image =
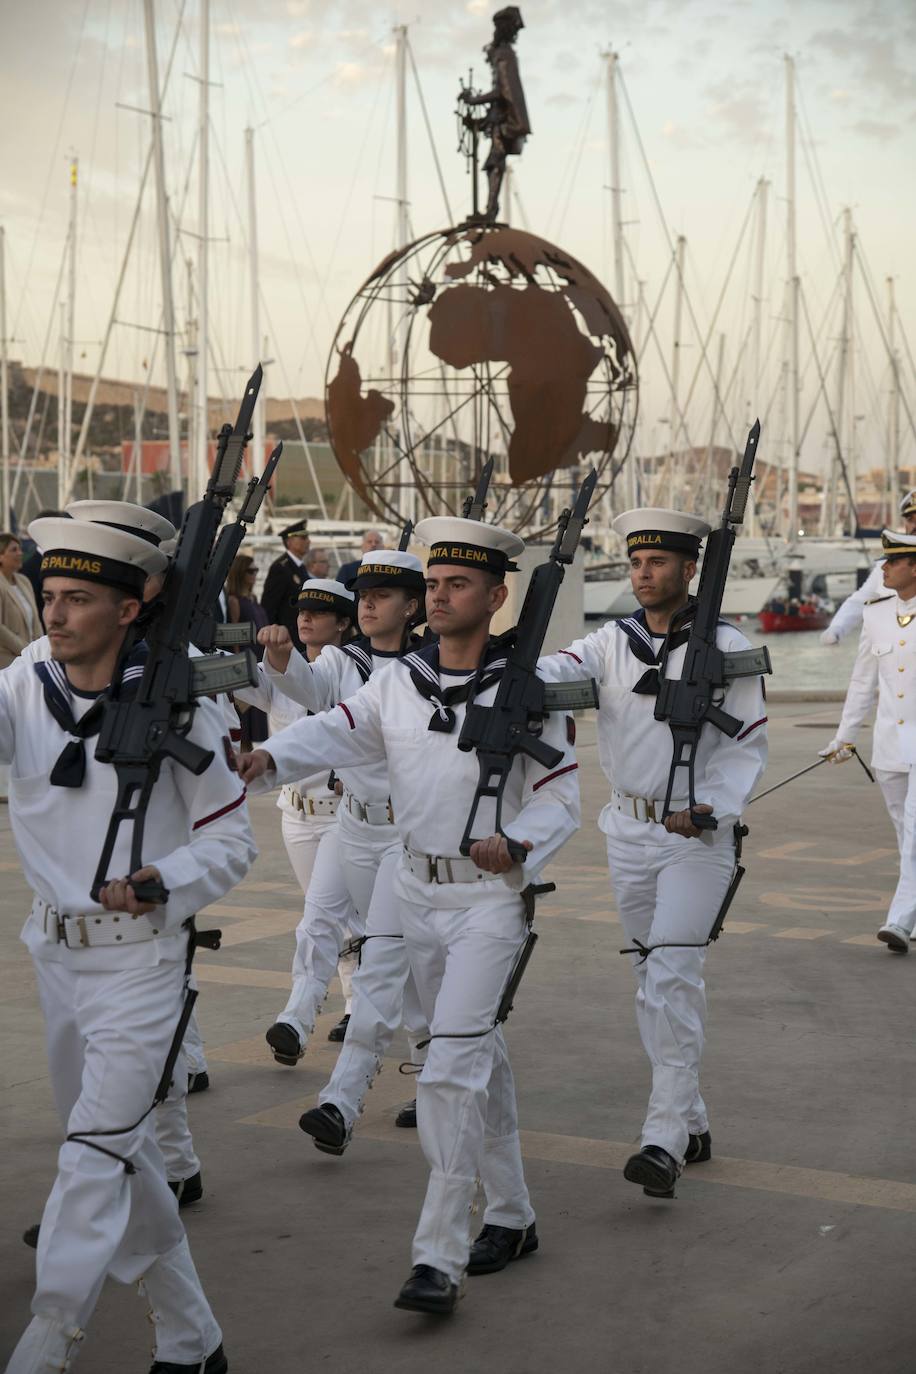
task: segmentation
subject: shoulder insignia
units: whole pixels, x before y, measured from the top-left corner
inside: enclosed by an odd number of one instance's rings
[[[884,596],[880,596],[869,600],[865,603],[866,606],[870,606],[894,599],[893,595],[888,595]]]

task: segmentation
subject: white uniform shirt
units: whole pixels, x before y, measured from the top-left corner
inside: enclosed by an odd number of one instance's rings
[[[180,928],[186,918],[224,895],[242,879],[256,855],[243,786],[227,762],[228,745],[221,711],[207,699],[198,704],[189,738],[215,754],[210,765],[200,777],[166,759],[146,813],[143,864],[155,864],[170,895],[164,911],[163,937],[146,942],[72,950],[52,939],[33,915],[27,920],[21,936],[34,955],[85,969],[118,969],[147,966],[184,955],[187,936]],[[85,741],[86,773],[80,789],[52,786],[49,774],[71,736],[56,723],[45,705],[42,686],[32,663],[19,658],[0,674],[0,762],[10,764],[10,819],[26,879],[36,894],[63,914],[96,914],[104,909],[89,896],[116,793],[115,767],[95,760],[96,736]],[[128,876],[131,826],[122,824],[110,866],[110,876]],[[92,698],[73,695],[72,711],[78,719],[91,704]]]
[[[267,713],[270,736],[274,735],[303,716],[304,708],[278,689],[274,680],[265,670],[265,665],[259,664],[257,686],[236,690],[233,696]],[[330,769],[323,769],[297,780],[293,785],[302,797],[332,801],[338,795],[327,786]],[[279,809],[301,818],[310,825],[322,828],[334,824],[334,815],[308,816],[293,804],[285,787],[276,801]],[[297,657],[303,656],[294,650]]]
[[[825,633],[832,633],[840,641],[861,626],[865,606],[871,601],[883,595],[886,591],[883,579],[884,560],[882,558],[870,572],[865,582],[843,601],[831,621]]]
[[[276,672],[266,661],[261,665],[265,676],[271,684],[302,707],[316,714],[327,711],[360,690],[364,679],[353,658],[335,646],[329,644],[312,664],[301,654],[293,652],[285,673]],[[390,795],[388,770],[383,760],[349,765],[341,759],[332,761],[331,765],[346,790],[363,803],[388,802]],[[389,666],[399,658],[398,654],[373,651],[366,657],[365,666],[374,674]]]
[[[454,703],[455,723],[451,734],[428,729],[435,706],[417,691],[404,662],[395,661],[332,711],[299,721],[269,741],[268,748],[277,770],[256,781],[251,791],[265,790],[320,763],[343,773],[348,767],[387,766],[395,824],[402,844],[425,855],[456,857],[480,775],[476,751],[462,752],[456,748],[465,712],[464,703]],[[478,883],[428,883],[413,875],[402,862],[397,869],[395,883],[399,895],[420,905],[459,908],[480,900],[488,890],[505,896],[505,886],[517,890],[537,880],[537,874],[579,826],[580,812],[575,755],[567,736],[567,718],[561,714],[548,716],[542,738],[561,752],[561,761],[551,770],[522,757],[515,759],[504,793],[503,827],[514,839],[531,841],[534,846],[523,865],[514,865],[509,872]],[[498,687],[494,683],[476,698],[480,705],[491,705]]]
[[[664,801],[674,745],[668,723],[654,719],[655,696],[634,694],[633,689],[650,667],[634,655],[626,632],[613,620],[565,650],[540,661],[544,677],[553,681],[571,681],[593,676],[599,687],[598,748],[600,764],[610,784],[628,795]],[[695,764],[695,801],[710,805],[719,822],[734,822],[740,815],[766,763],[766,711],[761,677],[735,679],[724,691],[721,708],[743,723],[734,740],[707,723],[700,732]],[[719,624],[716,645],[726,652],[747,648],[749,643],[733,626]],[[641,615],[627,617],[627,624],[638,627],[646,647],[659,654],[664,637],[649,635]],[[667,677],[680,677],[687,645],[675,649],[668,660]],[[686,808],[688,799],[684,790],[672,798],[672,810]],[[606,831],[611,809],[608,805],[599,816],[599,827]]]
[[[916,614],[916,600],[903,604],[895,594],[887,594],[865,607],[858,651],[836,736],[839,741],[855,743],[862,726],[877,704],[872,743],[872,766],[886,771],[903,772],[916,762],[916,618],[904,627],[899,624],[898,615]]]

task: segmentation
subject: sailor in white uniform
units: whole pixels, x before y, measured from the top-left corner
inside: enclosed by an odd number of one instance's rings
[[[188,1119],[187,1096],[190,1090],[201,1091],[209,1082],[203,1044],[195,1011],[191,1015],[176,1063],[168,1098],[157,1108],[154,1119],[158,1144],[165,1160],[169,1185],[178,1198],[180,1207],[185,1207],[203,1198],[201,1163],[196,1153]],[[169,520],[143,506],[122,501],[82,500],[68,504],[66,510],[73,520],[103,525],[137,536],[170,558],[175,551],[177,531]],[[21,657],[30,663],[52,659],[51,641],[46,634],[27,645]],[[161,591],[164,573],[158,573],[147,578],[143,591],[143,603],[151,602]],[[34,1246],[40,1231],[37,1225],[25,1232],[24,1240]]]
[[[374,884],[384,854],[397,844],[387,769],[382,761],[347,766],[344,761],[332,763],[343,790],[333,830],[322,838],[298,930],[291,999],[265,1035],[277,1062],[293,1066],[303,1054],[349,929],[357,938],[364,935]],[[359,689],[377,671],[386,670],[404,651],[412,626],[422,617],[423,567],[415,556],[401,550],[363,556],[372,588],[364,584],[357,607],[362,636],[339,648],[329,644],[313,663],[294,651],[285,626],[269,626],[258,634],[266,651],[261,667],[270,684],[311,713],[326,712]]]
[[[123,828],[112,861],[112,877],[95,903],[89,894],[116,792],[115,770],[95,759],[92,741],[101,724],[99,697],[118,670],[123,695],[143,672],[144,645],[137,645],[119,668],[121,645],[140,609],[145,577],[165,570],[165,555],[130,533],[73,520],[50,518],[33,522],[29,532],[44,551],[41,567],[45,616],[53,658],[47,663],[16,662],[0,676],[0,760],[12,764],[10,821],[23,868],[36,896],[21,935],[33,958],[46,1025],[52,1089],[66,1135],[58,1156],[58,1173],[41,1221],[32,1321],[13,1353],[6,1374],[35,1374],[68,1369],[108,1274],[125,1283],[141,1279],[152,1308],[156,1345],[152,1370],[164,1374],[195,1370],[221,1374],[228,1368],[218,1327],[200,1286],[152,1127],[151,1105],[174,1036],[185,992],[189,918],[200,908],[218,899],[243,877],[255,855],[242,785],[226,763],[221,714],[211,702],[199,704],[189,737],[215,756],[199,778],[167,761],[150,798],[145,837],[148,864],[128,877],[129,828]],[[156,874],[170,893],[165,906],[139,902],[130,883]]]
[[[887,916],[876,936],[893,953],[907,953],[916,920],[916,832],[916,786],[913,779],[916,760],[916,534],[885,530],[882,534],[883,561],[879,564],[883,589],[865,606],[857,656],[836,735],[819,754],[838,764],[850,759],[862,727],[874,712],[871,762],[896,834],[900,856],[899,882]]]
[[[842,602],[826,630],[821,634],[821,643],[827,646],[834,646],[862,625],[864,607],[876,598],[885,595],[885,585],[882,578],[882,561],[878,561],[862,585]],[[916,532],[916,490],[910,490],[900,500],[900,510],[904,531],[911,534]]]
[[[495,1024],[500,1000],[526,938],[526,902],[522,895],[580,823],[575,759],[564,716],[548,716],[542,737],[560,752],[561,762],[550,771],[522,757],[514,762],[504,794],[505,831],[529,851],[524,865],[511,859],[504,834],[491,834],[473,843],[469,857],[460,857],[459,845],[480,778],[476,754],[456,749],[468,696],[491,705],[505,660],[505,649],[489,638],[489,621],[506,599],[505,574],[524,544],[508,530],[445,516],[420,522],[415,533],[431,546],[427,569],[427,621],[439,640],[372,676],[361,690],[324,715],[299,722],[241,761],[243,777],[268,787],[320,763],[387,767],[397,834],[402,847],[394,878],[410,963],[431,1032],[428,1056],[418,1082],[417,1114],[421,1142],[431,1173],[413,1247],[413,1271],[395,1302],[401,1308],[443,1315],[453,1311],[464,1272],[490,1273],[537,1248],[538,1240],[522,1167],[514,1086],[502,1032]],[[483,1230],[471,1249],[469,1227],[478,1178],[483,1182],[487,1201]]]
[[[624,1175],[654,1196],[670,1196],[683,1164],[710,1158],[709,1120],[698,1082],[707,1005],[704,978],[705,943],[736,868],[734,828],[766,763],[766,710],[760,678],[734,679],[724,692],[723,709],[743,722],[734,740],[707,724],[700,734],[695,767],[697,810],[715,813],[718,829],[699,831],[691,822],[686,795],[672,797],[672,815],[662,820],[673,746],[669,725],[654,718],[659,660],[671,616],[686,604],[702,538],[710,532],[707,522],[680,512],[654,508],[627,512],[615,518],[614,527],[627,540],[632,588],[641,608],[633,615],[606,625],[541,663],[544,676],[556,681],[593,677],[599,687],[598,752],[612,793],[597,822],[606,838],[611,881],[626,939],[654,949],[646,958],[634,955],[637,1026],[652,1069],[652,1088],[642,1132],[642,1150],[628,1162]],[[744,636],[724,622],[717,632],[717,646],[726,652],[748,647]],[[678,634],[668,660],[667,677],[678,678],[684,658],[687,631]]]
[[[321,843],[327,838],[332,845],[340,797],[329,784],[329,769],[322,769],[280,789],[277,805],[281,812],[281,831],[286,851],[304,898],[308,896]],[[348,641],[356,612],[356,594],[330,578],[310,578],[303,583],[297,598],[297,633],[307,660],[313,663],[327,646],[339,648]],[[278,689],[272,676],[260,671],[257,686],[237,690],[233,697],[263,710],[268,716],[270,734],[275,734],[304,715],[304,708]],[[284,1014],[295,1015],[309,984],[309,972],[305,961],[306,942],[298,939],[293,968],[293,994]],[[329,1039],[342,1041],[351,1010],[352,976],[356,966],[355,956],[338,959],[337,968],[345,1000],[344,1020],[330,1032]],[[349,892],[342,880],[335,885],[334,910],[339,907],[348,932],[355,915]],[[299,1054],[277,1057],[279,1062],[296,1064]]]

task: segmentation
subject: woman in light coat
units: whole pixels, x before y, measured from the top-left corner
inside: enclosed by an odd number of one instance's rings
[[[19,572],[24,558],[19,540],[12,534],[4,533],[0,535],[0,668],[8,667],[28,644],[44,633],[33,589],[29,579]]]

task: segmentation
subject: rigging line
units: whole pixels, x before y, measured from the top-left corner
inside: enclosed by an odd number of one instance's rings
[[[820,389],[827,412],[831,432],[849,503],[849,512],[855,516],[857,530],[860,523],[852,489],[849,478],[847,466],[842,450],[837,422],[827,394],[826,382],[817,351],[811,318],[807,306],[806,296],[802,290],[797,293],[801,299],[813,355],[817,370]]]
[[[60,118],[47,173],[40,209],[25,274],[23,278],[18,304],[10,332],[15,337],[19,331],[20,317],[24,301],[28,299],[29,284],[40,234],[43,227],[49,193],[56,163],[58,159],[60,144],[72,86],[84,38],[90,0],[85,0],[80,25],[79,34],[69,72],[62,105]]]
[[[547,233],[552,235],[552,225],[559,206],[560,200],[570,168],[571,160],[565,159],[563,174],[558,181],[553,203],[547,219]],[[590,120],[591,114],[591,109],[597,87],[597,83],[600,79],[600,72],[595,81],[591,92],[586,102],[574,139],[573,148],[577,147],[584,137],[585,127]]]
[[[751,196],[739,234],[720,292],[702,347],[706,347],[712,337],[727,290],[730,284],[732,275],[757,198],[756,187]],[[689,406],[700,373],[701,365],[698,361],[684,403],[685,409]],[[722,409],[722,397],[717,397],[718,403]]]
[[[57,310],[63,274],[67,258],[69,243],[69,230],[64,243],[41,355],[41,359],[33,387],[26,424],[17,461],[17,471],[11,496],[11,505],[17,493],[21,466],[26,458],[29,438],[37,404],[37,399],[46,364],[47,352],[53,326],[58,314]]]
[[[655,341],[662,367],[672,399],[674,399],[674,391],[673,380],[660,339],[654,326],[655,311],[649,320],[646,332],[643,341],[643,353],[645,352],[650,336]],[[678,401],[677,405],[680,427],[687,442],[687,448],[691,447],[686,417]],[[625,237],[623,246],[635,273],[635,266],[629,246]],[[667,282],[674,261],[673,256],[663,283],[662,290]],[[642,354],[637,360],[637,364],[641,372]],[[661,292],[656,307],[656,312],[661,302]],[[672,447],[674,441],[672,435]]]
[[[905,353],[915,377],[916,377],[916,361],[910,347],[903,320],[895,305],[894,315],[903,340]]]
[[[323,493],[320,485],[309,445],[299,414],[297,405],[286,369],[281,349],[276,348],[277,360],[289,398],[293,413],[294,421],[303,447],[322,516],[326,521],[329,517]],[[259,295],[271,335],[275,340],[277,336],[264,292],[259,288]]]
[[[562,239],[573,193],[593,116],[596,96],[602,82],[602,73],[599,72],[596,76],[588,103],[584,125],[578,143],[578,149],[570,168],[565,202],[556,233],[558,239]]]
[[[795,73],[795,90],[797,98],[797,106],[801,115],[801,122],[804,126],[803,132],[802,147],[826,237],[830,246],[831,255],[835,270],[840,267],[835,238],[831,229],[832,221],[829,200],[804,99],[804,95],[796,66]]]
[[[888,360],[892,359],[893,353],[878,306],[867,262],[863,256],[857,235],[853,247],[854,259],[859,261],[861,277],[865,284],[867,293],[886,354]],[[898,393],[902,402],[912,433],[916,438],[916,426],[904,389],[900,388]]]
[[[433,134],[424,96],[409,36],[405,36],[407,53],[414,79],[426,130],[444,203],[449,225],[454,224],[454,219]]]
[[[335,68],[330,71],[315,84],[298,94],[284,107],[271,114],[260,123],[255,126],[256,131],[260,131],[282,118],[304,100],[338,77],[339,71]],[[351,61],[358,62],[373,48],[383,48],[388,40],[390,31],[386,29],[379,37],[371,40],[355,54]]]

